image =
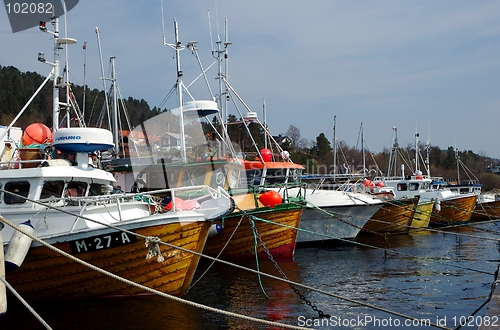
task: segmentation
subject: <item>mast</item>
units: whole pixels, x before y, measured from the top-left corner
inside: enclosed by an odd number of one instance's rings
[[[58,81],[60,72],[59,61],[59,54],[60,46],[58,42],[59,36],[59,18],[55,15],[53,23],[55,31],[51,33],[54,35],[54,51],[53,74],[53,133],[59,129],[59,114],[60,110],[59,101],[59,92]]]
[[[425,163],[427,176],[430,178],[431,177],[430,168],[430,152],[431,148],[430,141],[430,121],[429,123],[429,129],[428,138],[426,142],[425,149],[426,147],[426,156]]]
[[[105,100],[106,112],[108,118],[112,118],[110,116],[109,109],[109,105],[108,96],[106,90],[107,90],[106,85],[106,81],[103,64],[102,58],[102,54],[100,40],[100,32],[98,26],[97,28],[96,26],[95,31],[97,38],[99,54],[100,61],[101,67],[101,78],[103,82],[103,87]]]
[[[396,170],[397,164],[397,155],[396,157],[397,148],[399,147],[397,133],[397,127],[393,125],[392,131],[393,129],[393,133],[392,144],[389,159],[388,165],[387,176],[393,176],[391,175],[397,176],[397,168]],[[402,175],[404,176],[404,172]]]
[[[361,139],[362,149],[361,147],[362,153],[362,157],[363,173],[364,177],[366,174],[366,161],[365,157],[364,140],[364,131],[363,122],[361,122]]]
[[[176,58],[177,80],[177,86],[178,98],[180,113],[180,128],[181,150],[181,162],[184,163],[187,161],[185,140],[184,131],[184,125],[183,102],[183,83],[182,79],[183,73],[181,70],[180,57],[180,51],[186,48],[183,46],[179,40],[178,29],[178,24],[176,19],[174,17],[174,26],[175,40],[175,44],[164,43],[168,46],[175,50]]]
[[[334,181],[336,176],[337,170],[337,159],[336,161],[337,154],[337,150],[336,131],[336,115],[334,115],[333,121],[334,119],[333,130],[333,161],[334,169],[333,167],[334,175]]]
[[[419,170],[419,155],[418,144],[419,134],[417,131],[415,134],[415,176]]]
[[[44,32],[54,35],[54,62],[50,63],[45,60],[43,53],[39,53],[38,60],[44,63],[46,63],[52,66],[53,88],[53,133],[59,129],[59,117],[61,106],[59,95],[59,88],[61,85],[60,69],[59,58],[61,49],[63,49],[61,45],[75,44],[76,40],[72,38],[59,38],[59,17],[55,15],[53,6],[53,16],[51,17],[51,21],[54,27],[54,31],[49,31],[46,26],[46,22],[40,22],[39,29]],[[69,98],[69,86],[66,80],[66,87],[68,91],[67,98]],[[67,101],[64,105],[69,106]]]
[[[84,119],[86,107],[86,69],[87,51],[87,41],[85,41],[83,47],[82,47],[84,51],[84,55],[83,74],[83,82],[84,86],[83,87],[83,107],[82,116]]]
[[[265,133],[264,144],[264,148],[267,149],[267,139],[268,141],[267,132],[267,124],[266,107],[265,100],[263,100],[263,110],[264,126],[266,131]]]
[[[110,57],[111,67],[111,77],[113,93],[112,105],[113,117],[113,122],[112,131],[114,135],[115,147],[115,152],[116,158],[120,158],[119,154],[119,150],[118,127],[118,105],[117,88],[116,84],[115,65],[115,57]]]

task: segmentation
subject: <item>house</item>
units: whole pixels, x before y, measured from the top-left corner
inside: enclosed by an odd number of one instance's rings
[[[281,135],[275,136],[273,136],[273,139],[282,147],[287,147],[291,145],[292,144],[292,140],[286,136],[284,136],[280,134]]]

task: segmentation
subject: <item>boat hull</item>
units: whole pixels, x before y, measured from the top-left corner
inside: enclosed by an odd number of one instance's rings
[[[412,220],[418,203],[419,197],[413,197],[415,198],[394,200],[385,203],[370,219],[363,227],[361,233],[365,234],[376,233],[380,233],[403,234],[408,233],[410,226]]]
[[[477,197],[476,195],[472,195],[462,196],[459,195],[456,197],[440,201],[441,210],[438,212],[435,211],[431,214],[430,225],[444,226],[462,224],[469,222],[476,203]]]
[[[475,207],[471,217],[471,221],[485,221],[495,219],[500,219],[500,200],[496,200],[496,201],[477,203]]]
[[[425,228],[428,228],[430,220],[434,205],[434,200],[430,201],[419,201],[414,214],[413,218],[411,222],[409,233],[415,233],[421,231]]]
[[[297,243],[300,245],[313,244],[320,244],[330,241],[335,241],[341,239],[352,239],[356,237],[361,229],[376,212],[384,205],[380,202],[379,204],[363,205],[336,206],[316,208],[309,207],[305,209],[300,224],[300,230],[297,237]]]
[[[297,232],[303,211],[303,206],[292,203],[284,203],[274,206],[274,208],[266,207],[257,208],[234,212],[231,214],[220,219],[216,219],[213,223],[218,224],[222,227],[222,231],[217,235],[208,238],[203,253],[213,257],[217,256],[224,259],[255,258],[255,248],[257,248],[257,256],[267,258],[267,254],[257,238],[254,237],[254,232],[250,223],[252,219],[257,232],[260,236],[265,246],[269,251],[273,257],[289,258],[293,258],[295,250]]]
[[[146,259],[148,249],[141,237],[116,231],[106,235],[111,236],[118,234],[126,244],[102,249],[92,248],[92,244],[87,243],[100,239],[96,237],[88,237],[66,242],[55,243],[53,246],[73,256],[111,273],[141,285],[174,295],[183,295],[192,281],[199,259],[196,254],[159,244],[164,261],[158,263],[157,258]],[[23,297],[35,299],[60,298],[82,298],[112,296],[127,296],[147,293],[146,291],[94,270],[44,246],[35,246],[30,249],[21,267],[7,274],[7,280]],[[200,253],[203,249],[211,225],[211,221],[195,221],[190,223],[174,222],[154,224],[133,230],[138,235],[158,237],[164,242]],[[106,239],[102,243],[106,247]]]

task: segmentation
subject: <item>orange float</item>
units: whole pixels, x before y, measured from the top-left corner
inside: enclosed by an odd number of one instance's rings
[[[50,129],[46,125],[39,123],[30,124],[26,129],[23,134],[23,144],[26,145],[37,144],[41,144],[49,142],[52,142],[52,133]]]
[[[260,150],[260,153],[264,162],[268,162],[271,161],[272,157],[272,153],[271,150],[265,148]]]
[[[282,198],[280,194],[278,192],[274,191],[268,191],[264,193],[259,197],[259,201],[265,206],[268,206],[272,208],[276,205],[282,203]]]

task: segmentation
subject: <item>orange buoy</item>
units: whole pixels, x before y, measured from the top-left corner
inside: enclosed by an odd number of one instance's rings
[[[46,125],[39,123],[30,124],[26,129],[23,134],[23,144],[26,145],[37,144],[41,144],[52,141],[52,133],[50,129]]]
[[[282,199],[281,195],[277,192],[271,190],[264,193],[259,197],[259,201],[265,206],[268,206],[272,208],[276,205],[282,203]]]
[[[271,161],[272,157],[272,153],[271,150],[265,148],[260,150],[260,153],[264,162],[268,162]]]
[[[383,188],[384,187],[384,183],[382,181],[378,181],[375,185],[378,187]]]
[[[366,179],[363,181],[363,185],[366,187],[375,187],[375,184],[370,180]]]

